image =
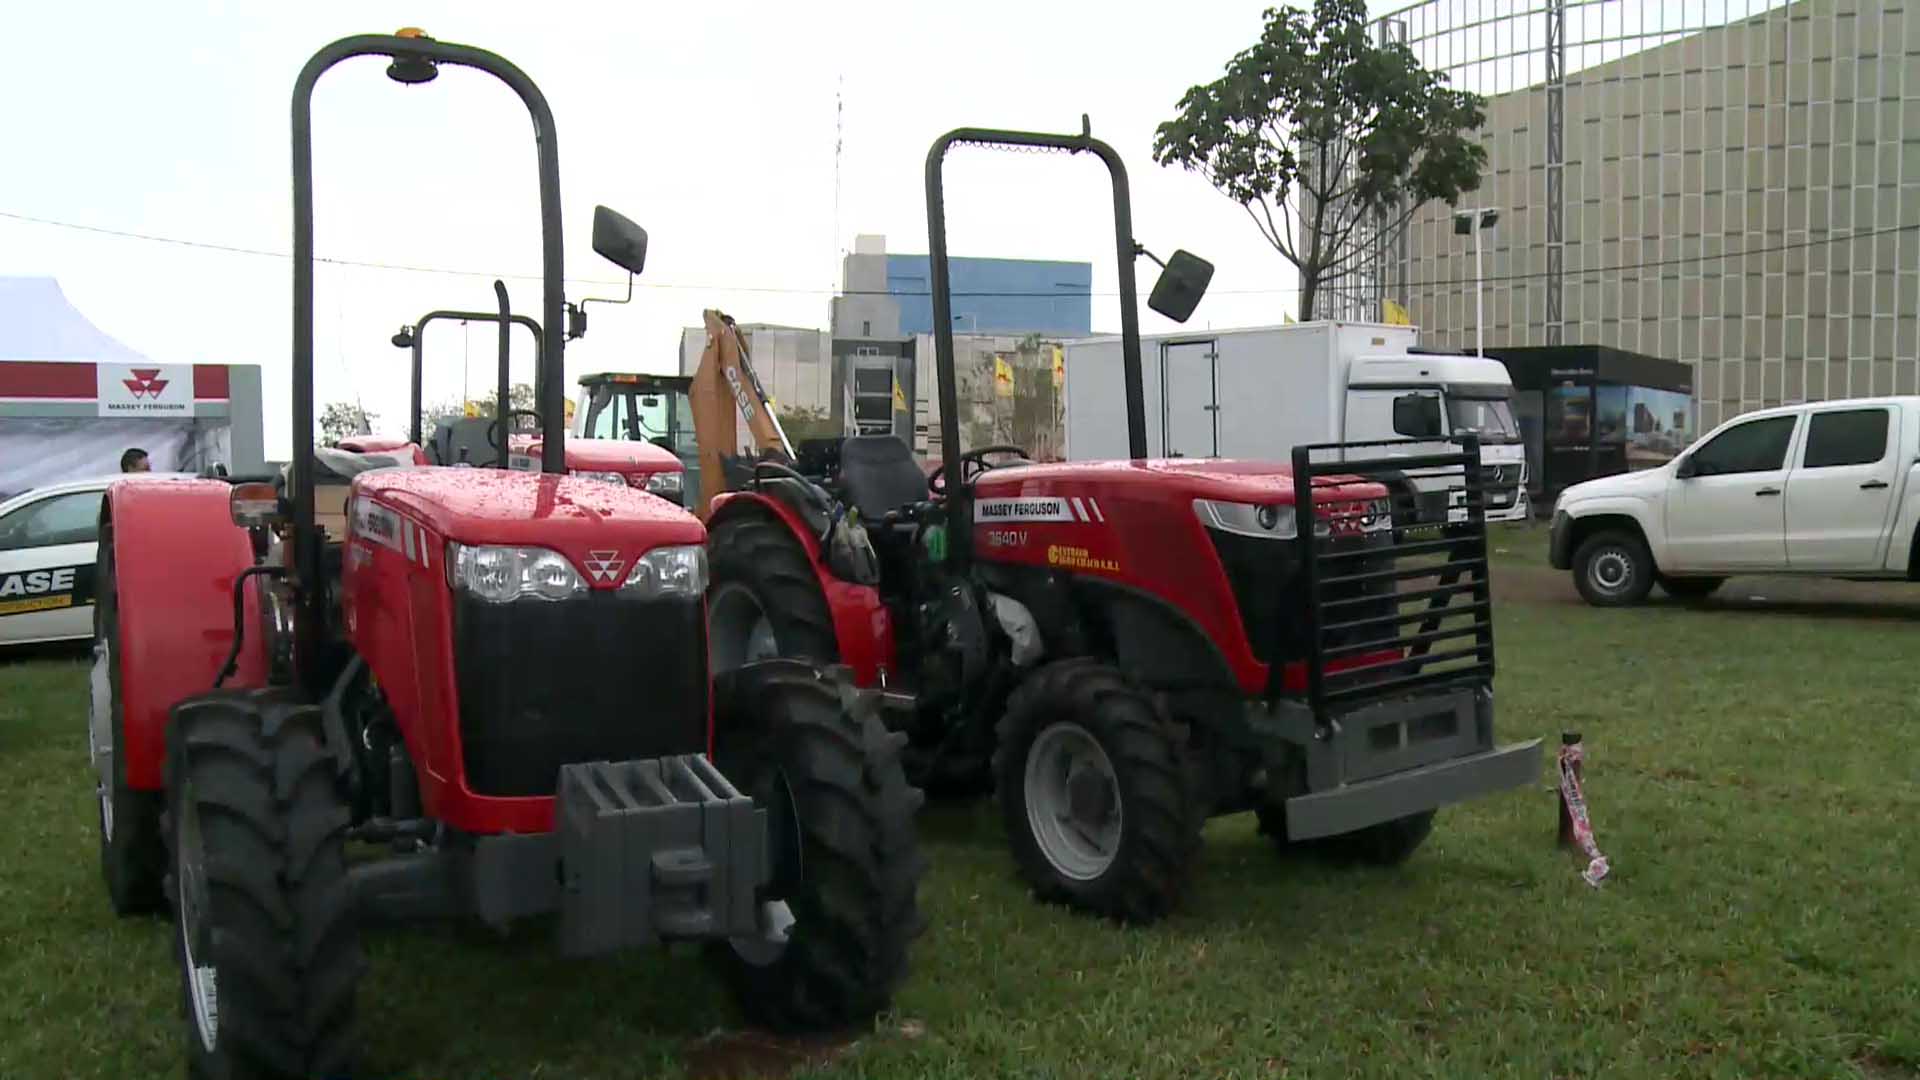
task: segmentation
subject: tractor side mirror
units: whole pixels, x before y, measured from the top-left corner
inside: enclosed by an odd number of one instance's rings
[[[1209,262],[1184,250],[1177,250],[1167,261],[1150,294],[1148,304],[1152,310],[1176,322],[1183,323],[1188,320],[1205,294],[1215,267]]]
[[[640,274],[644,266],[648,241],[646,231],[629,219],[605,206],[596,206],[593,225],[592,245],[595,252],[632,274]]]

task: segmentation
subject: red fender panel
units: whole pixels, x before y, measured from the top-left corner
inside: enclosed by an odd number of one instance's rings
[[[406,439],[376,436],[358,436],[339,440],[335,445],[340,449],[356,453],[370,454],[375,453],[409,457],[416,465],[425,466],[430,464],[424,450]]]
[[[890,615],[876,588],[836,578],[826,564],[817,538],[796,511],[781,501],[755,492],[728,492],[715,497],[709,517],[709,532],[717,521],[730,514],[762,512],[781,522],[795,535],[807,553],[832,616],[841,662],[851,668],[856,685],[863,687],[879,686],[882,669],[891,674],[897,672],[895,645]]]
[[[125,743],[123,754],[128,784],[135,789],[159,790],[163,787],[165,734],[170,708],[184,698],[210,690],[234,638],[232,591],[235,579],[253,563],[247,532],[232,523],[229,507],[230,485],[219,481],[168,478],[118,481],[108,488],[105,515],[111,524],[120,627],[120,669]],[[248,633],[236,674],[226,686],[263,686],[267,669],[264,645],[258,632]],[[260,627],[258,605],[249,589],[244,616],[249,631]]]

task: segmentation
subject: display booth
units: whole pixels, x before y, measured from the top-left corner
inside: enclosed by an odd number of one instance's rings
[[[1595,477],[1656,467],[1669,461],[1698,436],[1692,369],[1688,364],[1598,345],[1491,347],[1486,354],[1504,362],[1515,387],[1514,412],[1526,446],[1529,492],[1534,505],[1545,511],[1564,487]]]
[[[68,302],[53,278],[0,278],[0,499],[47,484],[116,472],[123,452],[135,446],[146,451],[153,471],[201,471],[219,466],[237,474],[265,470],[259,366],[153,362],[97,329]]]

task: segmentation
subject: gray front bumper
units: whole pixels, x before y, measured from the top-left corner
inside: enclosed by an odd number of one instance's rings
[[[1341,834],[1482,795],[1523,786],[1537,779],[1541,765],[1541,740],[1537,739],[1439,762],[1288,799],[1285,804],[1289,840],[1303,840]]]

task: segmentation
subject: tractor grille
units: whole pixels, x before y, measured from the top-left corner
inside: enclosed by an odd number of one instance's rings
[[[1306,605],[1306,588],[1297,545],[1279,540],[1248,537],[1208,527],[1207,532],[1230,583],[1250,649],[1261,663],[1273,665],[1305,659],[1311,646],[1309,627],[1301,615]],[[1387,568],[1385,549],[1391,543],[1385,537],[1335,538],[1322,540],[1329,551],[1354,555],[1357,565],[1368,570]],[[1327,599],[1358,600],[1374,596],[1376,604],[1356,606],[1385,613],[1391,609],[1392,582],[1366,581],[1326,587]],[[1391,636],[1390,630],[1363,625],[1351,630],[1336,630],[1328,640],[1336,646],[1359,643]],[[1368,550],[1380,553],[1368,558]]]
[[[454,594],[455,664],[467,787],[486,796],[546,796],[554,794],[561,765],[602,760],[619,761],[707,750],[707,651],[703,604],[696,600],[639,601],[596,590],[582,597],[559,602],[525,599],[506,604],[487,604],[463,593]]]
[[[1295,544],[1299,555],[1308,693],[1316,716],[1324,723],[1330,715],[1429,686],[1491,681],[1494,664],[1485,516],[1490,501],[1476,439],[1463,437],[1454,453],[1420,453],[1415,441],[1301,446],[1292,455],[1296,506],[1307,506],[1315,479],[1334,476],[1386,480],[1406,477],[1418,480],[1423,489],[1444,487],[1449,504],[1465,511],[1465,521],[1376,535],[1363,547],[1351,542],[1303,528]],[[1378,449],[1378,459],[1360,457]]]

